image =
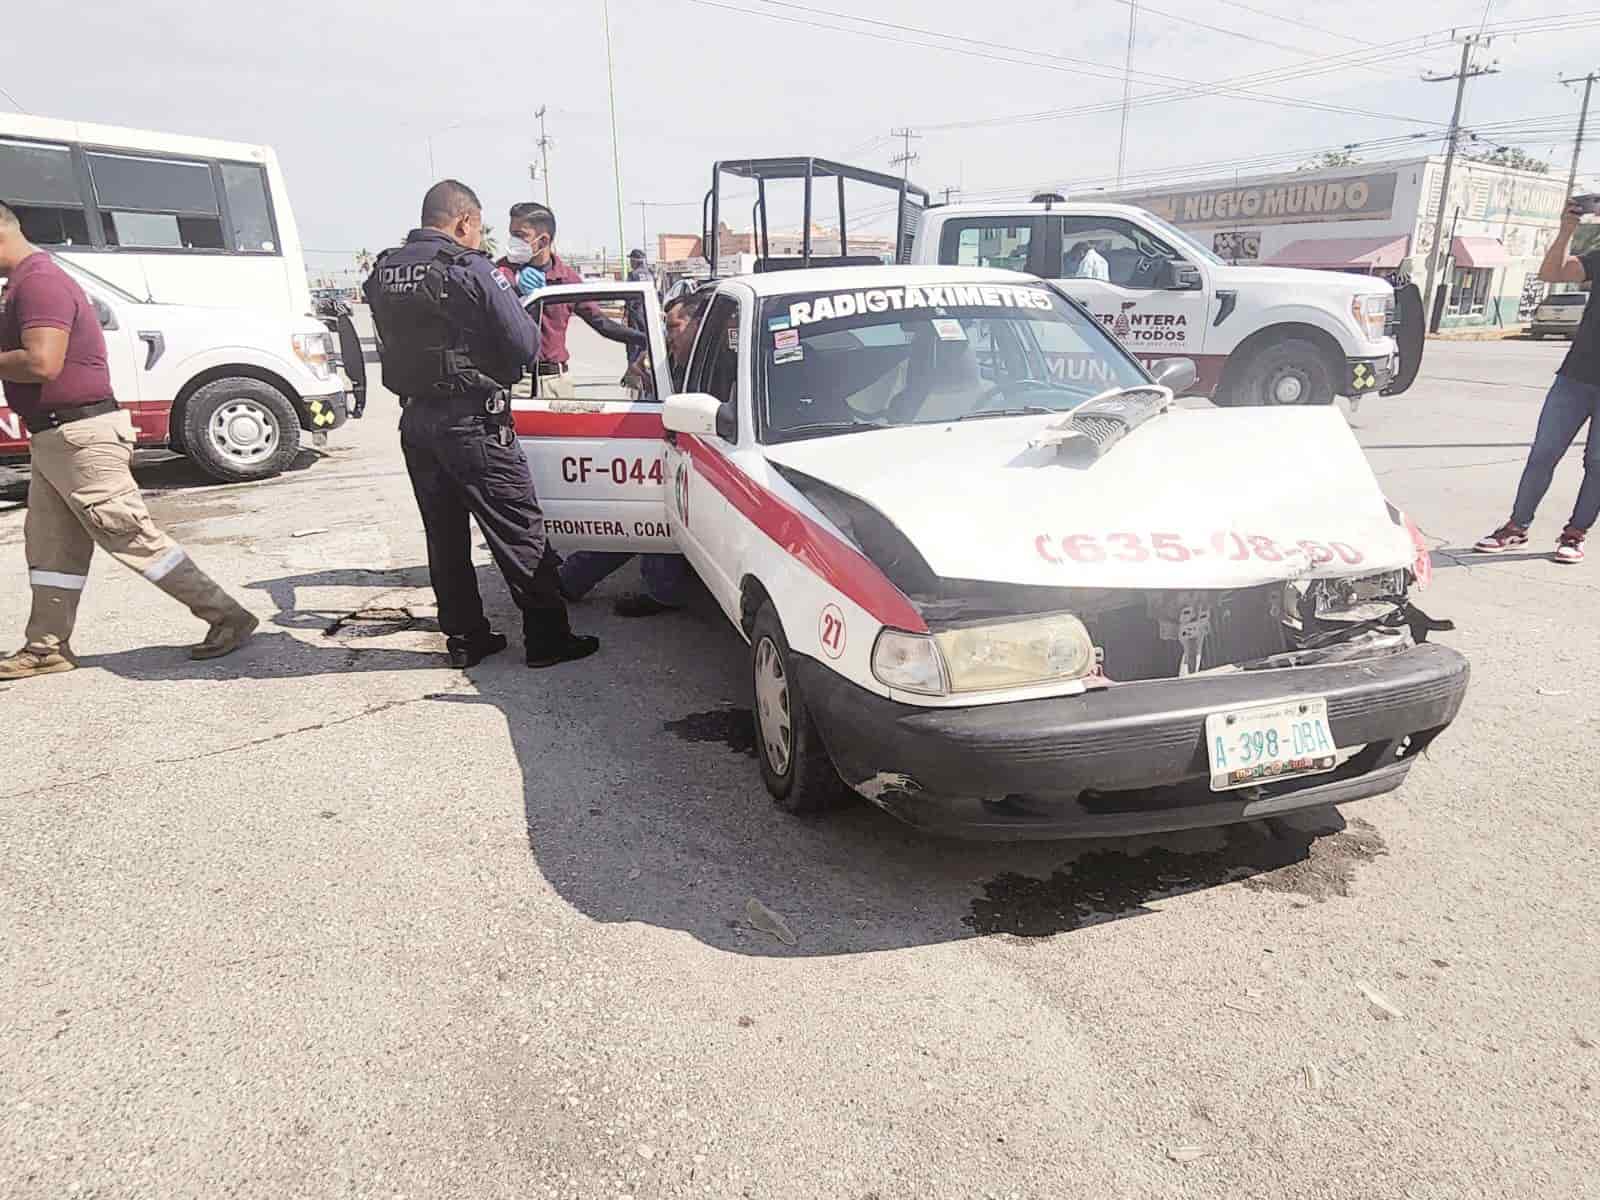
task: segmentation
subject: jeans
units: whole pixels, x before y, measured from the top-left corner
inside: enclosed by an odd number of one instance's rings
[[[635,555],[623,552],[586,551],[574,553],[564,559],[560,572],[562,585],[569,596],[579,597],[587,593],[602,580],[625,565]],[[673,554],[639,554],[643,592],[660,604],[682,605],[688,569],[686,561],[682,556]]]
[[[1532,524],[1537,507],[1550,486],[1556,466],[1587,421],[1589,426],[1584,453],[1584,474],[1569,525],[1585,532],[1600,518],[1600,386],[1583,383],[1558,375],[1546,396],[1538,422],[1534,442],[1518,488],[1511,521],[1524,529]]]

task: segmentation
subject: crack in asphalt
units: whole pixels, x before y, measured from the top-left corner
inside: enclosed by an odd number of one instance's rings
[[[281,740],[337,727],[388,711],[462,692],[462,687],[453,687],[405,699],[389,700],[341,717],[278,732],[231,745],[190,755],[146,760],[124,764],[114,768],[87,775],[58,780],[38,787],[20,791],[0,793],[0,800],[19,799],[61,788],[108,780],[125,771],[157,766],[178,765],[204,760],[273,743]]]

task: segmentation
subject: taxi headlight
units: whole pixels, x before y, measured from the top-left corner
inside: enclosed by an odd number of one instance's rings
[[[1381,340],[1384,336],[1390,299],[1388,295],[1379,293],[1353,297],[1351,304],[1352,315],[1358,329],[1371,341]]]
[[[327,379],[332,375],[331,360],[333,352],[333,338],[331,332],[294,334],[292,340],[293,348],[296,355],[318,379]]]
[[[944,663],[951,692],[973,692],[1042,684],[1077,679],[1089,674],[1094,664],[1094,651],[1089,632],[1078,618],[1065,612],[998,623],[944,630],[934,636]]]

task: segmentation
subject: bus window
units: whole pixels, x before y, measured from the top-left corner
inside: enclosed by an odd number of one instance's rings
[[[17,212],[25,238],[39,245],[88,245],[90,241],[88,221],[73,172],[70,149],[64,146],[0,141],[0,200]]]
[[[205,163],[91,152],[86,155],[98,205],[101,209],[106,243],[111,246],[165,249],[225,250],[217,198],[209,166]]]
[[[264,170],[258,165],[222,162],[220,167],[232,231],[231,249],[243,253],[273,253],[278,250]]]

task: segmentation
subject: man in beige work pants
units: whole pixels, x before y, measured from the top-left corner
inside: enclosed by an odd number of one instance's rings
[[[0,276],[8,280],[0,315],[0,376],[7,404],[22,416],[31,437],[31,477],[24,537],[33,600],[23,649],[0,659],[0,681],[70,670],[76,665],[69,645],[95,545],[179,601],[210,626],[205,638],[189,652],[196,659],[215,658],[235,650],[257,628],[258,620],[198,569],[182,548],[152,522],[130,471],[135,438],[132,421],[112,397],[103,336],[95,312],[79,285],[48,257],[26,242],[15,214],[0,204]]]

